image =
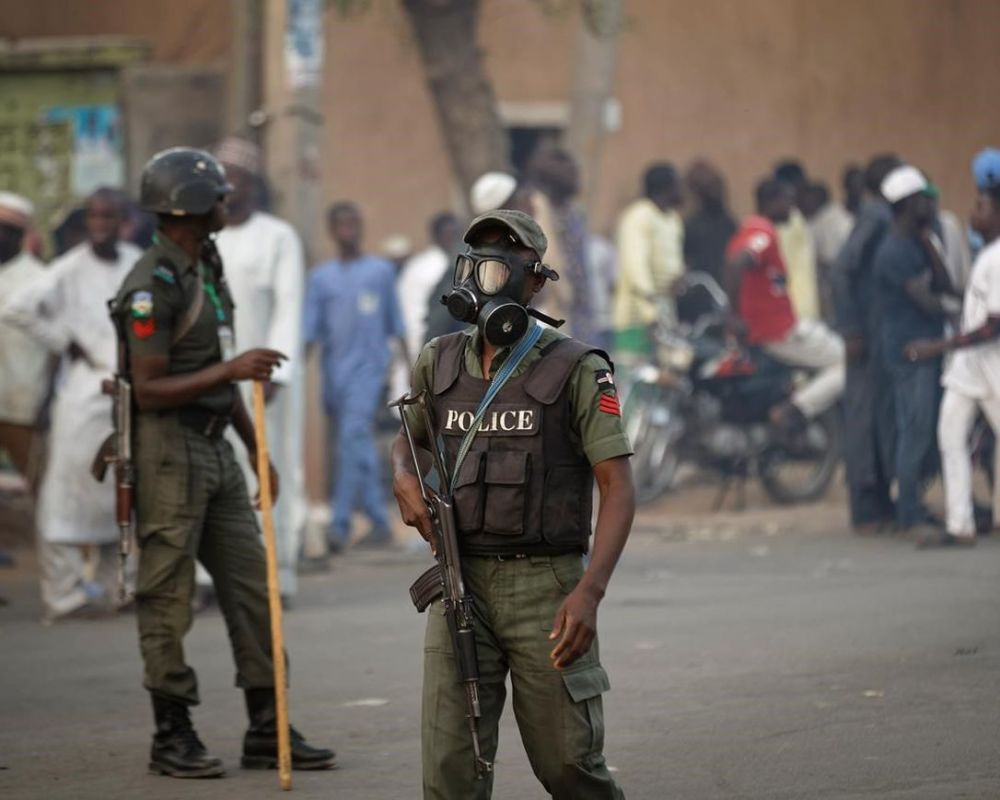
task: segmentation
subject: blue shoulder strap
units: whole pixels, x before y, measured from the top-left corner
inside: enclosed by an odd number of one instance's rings
[[[543,330],[533,319],[530,326],[491,382],[461,443],[452,472],[449,493],[453,495],[461,466],[470,449],[486,411],[512,374],[541,337]]]

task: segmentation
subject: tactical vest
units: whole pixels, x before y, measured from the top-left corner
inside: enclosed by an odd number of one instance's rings
[[[454,505],[461,550],[471,554],[551,554],[587,551],[591,530],[593,474],[578,434],[572,430],[569,394],[564,390],[578,361],[590,352],[603,352],[567,337],[545,346],[541,357],[522,374],[508,380],[482,419],[477,435],[455,481]],[[449,468],[454,464],[460,446],[489,383],[469,374],[464,367],[466,333],[457,333],[438,338],[430,403],[436,431],[443,442]]]

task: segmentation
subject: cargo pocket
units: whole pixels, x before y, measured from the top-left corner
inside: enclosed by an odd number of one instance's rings
[[[591,473],[589,468],[558,466],[548,470],[545,478],[542,505],[542,529],[545,540],[550,544],[560,546],[585,544],[589,530],[592,510]]]
[[[465,533],[478,533],[483,527],[484,488],[480,479],[481,466],[485,451],[470,451],[460,466],[455,485],[454,493],[455,517],[458,530]]]
[[[140,544],[155,534],[172,546],[183,549],[187,546],[190,533],[190,521],[195,514],[192,504],[191,477],[191,458],[184,434],[167,436],[165,431],[161,431],[161,437],[154,438],[151,431],[145,431],[140,439],[139,460],[137,464],[137,489],[136,494],[138,527],[137,534]]]
[[[525,502],[527,493],[528,463],[528,453],[524,451],[488,451],[485,476],[486,492],[486,504],[484,530],[489,533],[504,535],[518,536],[524,533]]]
[[[603,707],[601,695],[610,689],[610,683],[606,671],[598,662],[583,668],[562,673],[562,678],[568,694],[568,706],[564,723],[565,744],[567,756],[574,761],[580,761],[593,754],[602,752],[604,745],[604,730]]]

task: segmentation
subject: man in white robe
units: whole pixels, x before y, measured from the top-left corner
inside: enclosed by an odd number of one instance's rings
[[[462,231],[457,217],[451,212],[441,211],[431,219],[429,226],[430,245],[424,250],[411,257],[404,265],[397,282],[397,291],[406,331],[407,351],[411,354],[419,353],[426,341],[427,319],[431,304],[439,303],[440,298],[434,296],[435,290],[446,274],[450,274],[453,270]],[[409,390],[411,364],[407,363],[399,357],[393,372],[391,399],[394,400]]]
[[[231,137],[222,143],[215,153],[224,166],[234,190],[228,197],[229,225],[217,235],[216,244],[221,255],[229,288],[237,308],[235,338],[240,350],[261,347],[277,350],[289,357],[274,372],[265,392],[267,400],[266,422],[271,459],[279,475],[281,490],[274,512],[281,596],[287,601],[297,592],[297,564],[308,511],[305,494],[303,451],[304,421],[304,360],[302,322],[305,269],[301,243],[294,229],[287,222],[257,209],[257,183],[261,167],[260,150],[250,142]],[[254,474],[241,446],[235,450],[251,488],[256,485]],[[251,383],[241,385],[248,408],[252,408]],[[233,431],[228,434],[236,442]]]
[[[16,469],[34,490],[41,448],[36,435],[35,424],[47,391],[51,361],[45,347],[21,330],[0,320],[0,450],[5,452]],[[23,245],[30,224],[34,206],[25,198],[9,192],[0,192],[0,306],[14,293],[45,275],[45,268]]]
[[[115,600],[118,531],[115,520],[113,480],[97,485],[89,471],[94,456],[112,430],[112,398],[102,393],[102,381],[111,377],[116,370],[117,340],[106,304],[142,253],[138,248],[117,238],[124,211],[124,200],[116,190],[99,189],[86,200],[86,240],[52,263],[40,278],[18,289],[3,307],[3,319],[60,358],[60,368],[54,396],[49,454],[36,509],[42,597],[48,621],[97,608]]]

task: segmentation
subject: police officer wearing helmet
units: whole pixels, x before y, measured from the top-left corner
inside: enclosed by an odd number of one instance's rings
[[[112,306],[116,325],[126,344],[134,402],[133,433],[136,470],[136,513],[139,554],[136,602],[145,687],[151,693],[156,727],[151,750],[150,770],[175,777],[212,777],[224,774],[221,760],[209,755],[193,728],[188,709],[199,702],[195,672],[185,663],[182,642],[191,622],[196,558],[211,573],[236,660],[236,684],[245,691],[250,724],[243,742],[243,767],[269,767],[276,763],[277,736],[264,552],[246,484],[223,432],[232,424],[256,465],[254,428],[235,383],[247,380],[267,380],[283,355],[273,350],[257,349],[234,355],[233,305],[211,236],[225,225],[224,197],[231,190],[221,166],[208,152],[176,147],[155,155],[142,171],[140,205],[159,217],[153,244],[125,280]],[[324,768],[333,765],[333,751],[311,747],[293,730],[293,767]]]
[[[629,533],[635,506],[626,434],[607,354],[549,328],[544,330],[489,406],[452,483],[463,576],[474,603],[482,715],[479,728],[484,760],[493,761],[508,671],[511,677],[514,711],[534,774],[553,797],[568,800],[624,797],[604,762],[602,695],[610,685],[599,659],[596,631],[597,609]],[[520,343],[543,316],[530,308],[530,301],[556,273],[542,262],[547,238],[530,215],[504,209],[477,217],[463,237],[468,250],[458,257],[452,289],[446,300],[450,313],[472,327],[431,341],[421,353],[414,368],[412,392],[425,394],[435,429],[427,432],[414,405],[407,406],[407,420],[418,440],[441,439],[451,470],[484,393]],[[465,715],[465,691],[458,681],[446,619],[439,599],[428,610],[424,655],[422,746],[424,798],[442,800],[490,798],[493,774],[478,780]],[[394,490],[403,520],[430,540],[432,528],[404,436],[399,436],[393,446]],[[593,483],[601,495],[596,527],[590,547]]]

